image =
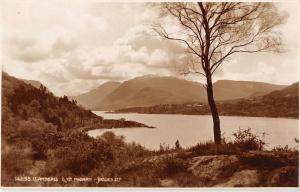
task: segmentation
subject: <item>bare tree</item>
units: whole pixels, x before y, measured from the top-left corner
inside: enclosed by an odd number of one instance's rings
[[[185,75],[192,73],[201,75],[206,78],[206,86],[207,96],[214,124],[214,140],[216,144],[221,144],[221,138],[220,121],[218,112],[213,93],[212,76],[218,68],[234,54],[239,53],[274,52],[280,52],[282,43],[281,34],[275,28],[284,22],[287,15],[279,13],[276,7],[273,3],[257,3],[235,2],[197,3],[187,2],[180,2],[178,3],[163,3],[159,4],[159,8],[162,18],[168,18],[175,19],[177,30],[167,28],[173,27],[169,25],[157,24],[153,25],[155,32],[160,36],[166,39],[178,41],[184,44],[194,62],[186,67]]]

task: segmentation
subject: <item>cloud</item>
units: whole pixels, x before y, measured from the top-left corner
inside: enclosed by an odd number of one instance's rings
[[[68,63],[64,65],[67,72],[68,72],[73,75],[73,78],[84,80],[95,80],[99,79],[114,80],[123,80],[123,77],[115,75],[110,75],[106,73],[107,71],[107,69],[103,70],[102,71],[100,67],[100,71],[96,69],[84,67],[85,61],[75,57],[71,57],[70,59],[69,57]]]
[[[17,37],[15,38],[9,39],[6,41],[8,52],[12,58],[19,61],[28,62],[36,62],[44,59],[48,57],[48,55],[47,50],[45,50],[39,47],[35,41],[31,39],[24,39]]]
[[[104,81],[98,80],[86,80],[84,81],[76,79],[71,79],[71,80],[65,83],[57,83],[49,82],[48,80],[47,84],[44,84],[48,87],[51,87],[51,91],[55,91],[55,94],[60,96],[65,95],[73,96],[81,94],[97,87],[102,83],[104,83]]]
[[[180,44],[176,42],[162,39],[159,37],[157,35],[152,29],[150,25],[145,25],[141,24],[136,26],[129,29],[125,35],[117,40],[116,40],[115,44],[120,45],[129,45],[134,49],[132,50],[137,50],[145,46],[150,50],[152,51],[157,49],[161,49],[168,52],[178,54],[176,53],[181,53],[183,52],[185,48]]]
[[[77,44],[75,40],[68,38],[58,37],[54,42],[49,45],[46,45],[31,38],[31,39],[24,37],[17,36],[15,37],[11,37],[6,40],[5,41],[5,48],[7,48],[7,53],[11,58],[11,59],[27,63],[34,63],[45,60],[55,58],[59,58],[69,53],[77,48]]]
[[[111,80],[122,81],[138,76],[150,74],[167,75],[179,75],[180,69],[186,65],[190,57],[185,52],[185,47],[180,43],[159,38],[154,34],[149,24],[156,21],[159,16],[155,10],[143,3],[102,3],[93,1],[75,1],[71,4],[66,1],[43,1],[29,0],[24,3],[13,1],[4,0],[3,5],[3,64],[8,73],[21,78],[33,79],[41,81],[58,95],[68,94],[74,95],[96,87],[101,83]],[[298,56],[299,43],[297,38],[299,34],[298,27],[299,22],[298,3],[280,3],[281,10],[287,10],[290,14],[287,24],[280,29],[287,47],[287,52],[281,55],[261,54],[255,54],[249,55],[243,54],[231,57],[230,62],[224,63],[214,76],[214,80],[223,79],[249,80],[264,81],[274,83],[287,84],[298,80],[299,63]],[[194,76],[194,80],[202,79],[198,76]]]
[[[122,60],[126,60],[143,64],[150,72],[154,68],[160,68],[164,70],[170,70],[174,72],[175,71],[170,69],[170,68],[183,63],[179,58],[185,53],[185,48],[180,44],[173,41],[163,40],[153,33],[152,28],[148,25],[137,25],[137,26],[130,28],[124,36],[115,41],[114,46],[119,47],[121,58]]]
[[[56,83],[65,83],[69,81],[67,77],[65,77],[65,76],[61,71],[47,72],[42,71],[39,75],[39,77],[46,80],[47,81],[53,82]]]
[[[73,50],[77,48],[77,42],[75,40],[68,38],[70,39],[59,37],[53,44],[51,48],[51,52],[52,57],[60,57],[64,55],[65,54],[69,53]]]

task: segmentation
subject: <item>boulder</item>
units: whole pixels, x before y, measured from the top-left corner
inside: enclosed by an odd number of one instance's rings
[[[298,154],[295,152],[282,152],[262,151],[248,151],[250,152],[245,152],[241,154],[240,158],[242,162],[254,167],[271,168],[276,168],[283,167],[289,165],[295,165],[295,167],[298,163]]]
[[[160,181],[160,186],[163,187],[178,187],[179,186],[177,182],[175,180],[171,179],[163,179],[161,180]]]
[[[213,155],[209,156],[202,156],[194,157],[192,160],[188,169],[191,173],[199,178],[201,182],[207,183],[210,182],[214,182],[219,181],[227,177],[232,175],[237,169],[239,165],[239,159],[234,155]]]
[[[170,153],[159,155],[149,157],[143,160],[143,162],[160,163],[158,162],[164,161],[171,158],[181,158],[183,159],[188,156],[192,154],[191,152],[173,152],[171,153]]]
[[[235,175],[231,176],[227,182],[215,185],[215,187],[251,187],[258,186],[259,182],[259,175],[257,171],[258,170],[243,170],[235,173],[233,174]]]
[[[298,167],[294,166],[285,166],[287,167],[283,167],[273,170],[275,171],[272,171],[268,179],[268,183],[267,184],[268,186],[277,187],[296,187],[299,185],[298,182]]]

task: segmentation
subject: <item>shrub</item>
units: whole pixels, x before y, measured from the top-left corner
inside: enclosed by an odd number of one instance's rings
[[[15,183],[14,178],[16,176],[29,175],[29,172],[33,165],[33,161],[31,160],[32,150],[29,146],[30,144],[24,142],[22,147],[21,145],[15,146],[6,144],[4,149],[3,147],[1,153],[1,181],[3,186],[11,186],[16,185],[16,181]]]
[[[162,167],[161,172],[161,176],[164,177],[168,177],[176,175],[178,173],[185,172],[187,170],[188,166],[187,162],[179,158],[169,157],[171,158],[168,158],[161,163],[162,164],[161,167]]]
[[[226,141],[223,137],[222,144],[218,145],[213,142],[214,141],[209,141],[201,143],[199,143],[196,145],[187,149],[187,150],[192,152],[195,155],[209,155],[230,154],[234,154],[239,153],[244,151],[257,150],[263,150],[264,147],[266,143],[265,143],[264,139],[265,133],[264,133],[260,136],[251,132],[251,128],[245,129],[247,130],[239,129],[237,132],[233,133],[234,138],[233,141]]]
[[[160,143],[159,148],[159,152],[162,153],[169,152],[173,150],[174,149],[170,148],[170,146],[164,143]]]
[[[294,150],[288,147],[290,146],[286,145],[284,147],[280,146],[277,146],[271,149],[273,150],[270,151],[277,152],[290,152]]]
[[[284,166],[287,162],[287,158],[286,157],[282,157],[276,156],[274,154],[266,152],[261,152],[257,151],[255,152],[250,152],[241,154],[240,157],[241,161],[249,165],[250,166],[257,167],[255,168],[259,167],[263,169],[278,167]]]
[[[109,145],[114,145],[116,147],[120,146],[124,146],[125,144],[124,140],[124,136],[119,136],[115,135],[112,131],[107,131],[104,133],[99,137],[97,138],[103,140],[109,143],[111,144]]]
[[[98,139],[94,139],[87,137],[85,133],[77,133],[75,134],[65,135],[63,139],[64,140],[61,145],[56,148],[52,151],[53,155],[52,159],[48,161],[49,163],[49,169],[48,174],[58,174],[61,170],[68,171],[75,175],[86,175],[100,163],[105,162],[111,162],[114,158],[112,150],[108,144],[102,140]]]
[[[207,141],[209,142],[200,143],[188,149],[188,151],[190,151],[195,155],[210,155],[229,154],[234,154],[238,152],[240,152],[240,150],[237,146],[230,142],[228,143],[224,143],[221,145],[217,145],[212,141]]]
[[[179,140],[176,140],[175,145],[175,149],[178,150],[182,149],[181,144],[180,146]]]
[[[262,135],[260,136],[251,132],[251,128],[247,128],[249,129],[239,129],[237,132],[233,133],[234,139],[233,143],[238,146],[241,150],[245,151],[254,150],[263,150],[265,145],[266,145],[265,141],[264,141],[266,133],[262,133]]]

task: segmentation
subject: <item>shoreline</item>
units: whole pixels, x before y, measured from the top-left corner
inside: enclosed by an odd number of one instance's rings
[[[83,127],[75,128],[77,130],[81,132],[87,132],[91,130],[104,129],[108,129],[108,130],[112,129],[121,128],[119,129],[126,128],[147,128],[151,129],[156,128],[156,127],[143,124],[135,121],[128,120],[124,120],[106,119],[102,119],[104,120],[100,123],[92,125],[88,125]],[[100,117],[101,116],[97,115],[98,116]]]
[[[193,116],[191,115],[198,116],[211,116],[211,114],[197,114],[179,113],[151,113],[133,112],[127,112],[119,111],[121,112],[116,111],[112,111],[106,112],[104,110],[104,113],[111,114],[146,114],[163,115],[182,115]],[[272,116],[255,116],[237,115],[222,115],[221,113],[220,117],[242,117],[259,118],[272,118],[281,119],[279,118],[286,119],[295,119],[299,120],[299,117],[290,117],[278,116],[280,117]]]

